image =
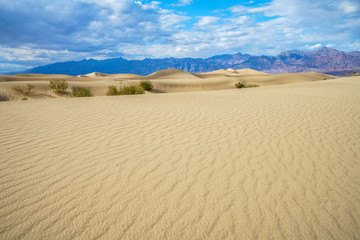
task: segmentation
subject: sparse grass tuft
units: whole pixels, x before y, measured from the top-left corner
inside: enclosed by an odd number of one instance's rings
[[[255,84],[248,84],[246,87],[248,88],[259,87],[259,85]]]
[[[65,94],[67,87],[68,89],[68,84],[66,80],[57,80],[53,79],[55,80],[51,80],[49,86],[52,90],[58,94]]]
[[[245,86],[243,83],[239,82],[234,85],[238,88],[244,88]]]
[[[78,86],[74,86],[76,87],[72,87],[72,96],[77,97],[90,97],[92,96],[91,92],[89,88],[80,87]]]
[[[0,93],[0,101],[8,101],[15,100],[13,99],[15,98],[10,95],[6,93]]]
[[[140,83],[140,85],[143,89],[147,91],[151,91],[153,88],[154,87],[151,81],[149,80],[142,80]]]
[[[25,101],[23,100],[28,100],[28,98],[26,97],[24,97],[20,100]]]

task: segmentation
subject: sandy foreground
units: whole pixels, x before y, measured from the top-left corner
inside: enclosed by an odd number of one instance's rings
[[[80,98],[59,98],[22,101],[0,102],[0,239],[360,239],[360,76],[332,80],[244,89],[127,96]]]

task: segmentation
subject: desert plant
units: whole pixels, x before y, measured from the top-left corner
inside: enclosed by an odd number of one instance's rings
[[[238,88],[244,88],[245,86],[243,83],[239,82],[234,85]]]
[[[110,96],[119,95],[117,88],[114,86],[110,86],[109,85],[108,90],[106,93],[107,96]]]
[[[144,94],[145,92],[142,86],[136,86],[133,85],[129,86],[120,86],[119,90],[114,86],[110,86],[109,85],[108,90],[106,93],[107,96],[120,95],[129,95],[140,94]]]
[[[6,93],[0,93],[0,101],[10,101],[15,99],[10,95]]]
[[[24,97],[20,100],[24,100],[22,101],[27,100],[29,99],[26,97]]]
[[[13,90],[18,92],[22,94],[24,94],[24,89],[21,89],[23,88],[16,86],[18,87],[14,87]]]
[[[49,87],[55,92],[59,94],[65,94],[67,87],[68,89],[68,84],[66,80],[56,80],[54,79],[50,81]]]
[[[35,88],[35,86],[31,84],[27,84],[27,86],[26,90],[30,91]]]
[[[249,84],[245,87],[250,88],[255,87],[259,87],[259,85],[255,84]]]
[[[144,90],[141,86],[136,86],[133,85],[129,86],[125,86],[120,88],[118,92],[119,95],[130,95],[139,94],[143,94],[145,93]]]
[[[35,88],[35,86],[31,84],[27,84],[25,88],[24,89],[20,87],[14,87],[13,89],[18,92],[19,92],[25,96],[29,96],[31,92],[31,90]]]
[[[151,81],[149,80],[142,80],[140,83],[140,85],[143,89],[147,91],[151,91],[153,89],[153,85]]]
[[[88,97],[92,96],[91,92],[89,88],[80,87],[78,86],[74,86],[76,87],[72,87],[72,95],[75,97]]]

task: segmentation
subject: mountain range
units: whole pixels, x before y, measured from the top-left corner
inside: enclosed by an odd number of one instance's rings
[[[360,51],[349,52],[348,53],[331,48],[324,47],[317,50],[311,51],[299,51],[297,50],[285,51],[276,56],[256,56],[242,53],[219,55],[205,59],[197,58],[176,58],[154,59],[147,58],[143,60],[127,60],[123,58],[116,58],[101,60],[89,59],[78,61],[61,62],[33,68],[20,73],[66,74],[75,76],[94,72],[99,72],[112,74],[115,73],[132,73],[142,75],[147,75],[156,71],[173,68],[195,73],[207,72],[226,68],[238,69],[249,68],[260,71],[273,74],[296,72],[317,72],[335,75],[339,76],[348,75],[350,71],[359,71],[360,67]]]

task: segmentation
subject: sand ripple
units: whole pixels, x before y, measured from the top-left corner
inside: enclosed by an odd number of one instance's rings
[[[102,97],[79,99],[50,99],[34,101],[0,103],[0,239],[360,239],[360,78],[349,78],[329,81],[251,89],[136,96]]]

